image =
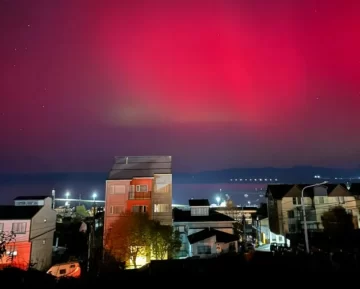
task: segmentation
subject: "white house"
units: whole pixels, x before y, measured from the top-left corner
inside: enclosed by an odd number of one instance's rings
[[[210,207],[208,200],[204,199],[199,200],[191,199],[189,202],[189,209],[182,210],[178,208],[174,208],[173,213],[173,227],[180,232],[182,243],[181,250],[179,256],[181,258],[192,257],[197,256],[202,258],[207,257],[221,253],[225,253],[233,251],[237,253],[238,249],[237,243],[238,237],[233,234],[233,223],[236,221],[230,217],[220,213]]]
[[[43,200],[43,205],[30,205],[0,206],[0,232],[9,239],[6,246],[7,252],[0,260],[0,266],[12,266],[24,269],[31,267],[40,270],[46,270],[51,266],[52,258],[52,249],[54,234],[56,227],[56,213],[52,208],[52,199],[49,197],[37,197]]]

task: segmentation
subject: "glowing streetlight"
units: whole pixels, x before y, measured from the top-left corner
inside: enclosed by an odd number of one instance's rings
[[[96,193],[93,193],[92,197],[95,202],[97,195]]]
[[[69,191],[68,193],[67,191],[65,195],[66,197],[66,199],[68,199],[70,195]]]
[[[217,196],[216,199],[218,206],[220,206],[220,202],[221,200],[220,196]]]

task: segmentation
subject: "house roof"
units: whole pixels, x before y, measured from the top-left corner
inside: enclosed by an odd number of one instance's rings
[[[234,219],[226,215],[220,213],[215,210],[210,208],[209,211],[209,215],[205,216],[192,216],[190,210],[182,210],[174,207],[173,212],[173,218],[174,222],[209,222],[234,221]]]
[[[274,185],[268,185],[267,188],[266,193],[266,197],[268,197],[270,193],[274,199],[282,199],[294,186],[295,185],[281,184],[278,184]]]
[[[0,206],[0,220],[27,220],[32,219],[35,215],[42,207],[40,206]]]
[[[296,195],[293,195],[293,197],[300,196],[301,192],[303,189],[312,184],[279,184],[275,185],[268,185],[266,193],[266,197],[268,197],[270,193],[274,199],[280,200],[286,195],[295,187],[297,191]],[[344,184],[331,184],[327,183],[322,186],[314,187],[307,188],[304,192],[304,195],[308,197],[313,197],[314,195],[318,195],[321,189],[320,188],[322,187],[325,193],[325,194],[330,195],[336,188],[340,186],[341,187],[346,191],[347,191],[352,194],[355,194],[352,192],[347,190],[347,186]],[[356,184],[354,187],[354,191],[358,189],[359,195],[360,193],[360,186],[357,188]]]
[[[190,199],[189,202],[189,206],[210,206],[210,204],[208,200],[209,199]]]
[[[216,242],[225,243],[233,242],[238,240],[239,238],[235,235],[227,233],[217,230],[211,228],[207,228],[199,232],[187,236],[188,239],[190,244],[193,244],[211,237],[216,236]]]
[[[19,196],[13,199],[16,200],[42,200],[47,198],[51,196]]]
[[[172,174],[172,160],[171,156],[122,156],[120,157],[115,157],[115,160],[108,176],[108,180],[128,180],[137,177],[152,177],[156,174]]]

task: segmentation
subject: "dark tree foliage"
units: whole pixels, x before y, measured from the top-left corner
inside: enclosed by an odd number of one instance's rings
[[[339,206],[337,206],[324,213],[322,217],[322,223],[324,227],[324,231],[330,235],[341,235],[348,234],[354,231],[353,215],[352,214],[347,212],[343,207]]]

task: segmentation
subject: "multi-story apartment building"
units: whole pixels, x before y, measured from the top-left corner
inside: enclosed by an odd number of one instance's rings
[[[172,161],[171,156],[126,156],[122,157],[115,157],[115,161],[106,182],[105,206],[104,225],[104,237],[112,223],[123,213],[127,211],[134,212],[144,212],[148,213],[151,219],[156,220],[165,225],[172,225]]]
[[[308,230],[323,230],[321,216],[330,209],[337,206],[341,206],[353,215],[353,220],[355,228],[359,228],[359,210],[357,206],[357,200],[360,193],[360,187],[356,184],[349,186],[342,184],[326,184],[326,186],[308,188],[304,191],[304,195],[307,224]],[[303,219],[301,203],[301,193],[306,184],[297,185],[292,184],[290,185],[269,185],[266,194],[268,201],[268,210],[270,230],[276,234],[285,235],[291,233],[301,232],[303,229]]]
[[[47,270],[51,266],[52,260],[52,250],[54,233],[56,228],[56,213],[52,208],[52,198],[39,196],[35,197],[19,197],[14,200],[16,206],[0,206],[0,231],[6,237],[13,236],[13,238],[8,240],[6,247],[6,252],[0,260],[0,264],[4,266],[12,266],[24,269],[31,267],[40,270]],[[33,202],[31,206],[29,202]]]

